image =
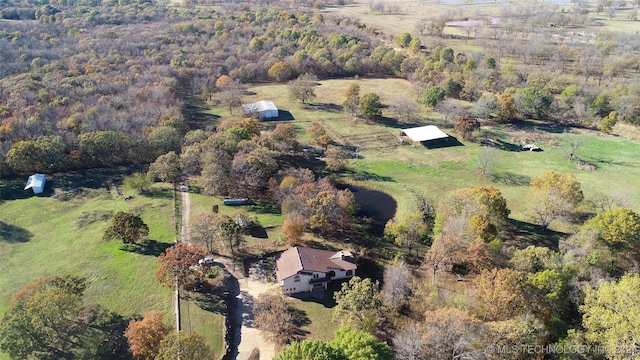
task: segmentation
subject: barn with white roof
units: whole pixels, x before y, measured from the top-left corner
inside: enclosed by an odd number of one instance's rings
[[[449,135],[440,130],[437,126],[433,125],[429,125],[425,126],[405,129],[400,130],[400,135],[408,136],[412,141],[417,142],[423,142],[442,139],[446,139],[450,137]]]
[[[278,109],[272,101],[263,100],[254,103],[248,104],[243,104],[243,108],[246,114],[249,115],[257,114],[260,119],[268,119],[277,118],[279,115]]]

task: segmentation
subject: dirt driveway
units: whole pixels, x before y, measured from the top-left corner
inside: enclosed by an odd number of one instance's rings
[[[237,320],[242,322],[240,333],[240,342],[238,348],[238,353],[237,360],[246,360],[249,356],[254,348],[258,348],[260,352],[260,359],[265,360],[272,359],[275,355],[273,344],[267,343],[258,330],[253,325],[253,315],[252,315],[254,299],[261,294],[276,288],[275,284],[247,278],[239,279],[240,289],[240,293],[237,297],[238,301],[238,309]]]
[[[260,352],[260,360],[267,360],[272,359],[275,355],[274,346],[266,342],[258,331],[253,325],[253,299],[263,293],[277,288],[276,284],[267,282],[264,271],[258,263],[250,269],[250,277],[245,277],[233,263],[230,259],[220,258],[216,257],[216,260],[224,265],[228,272],[237,278],[240,289],[239,293],[236,297],[237,301],[237,307],[234,315],[236,324],[240,325],[240,334],[234,338],[239,342],[237,346],[238,351],[235,359],[240,360],[247,360],[253,349],[258,348]],[[182,190],[181,187],[182,207],[182,221],[181,238],[182,242],[189,243],[190,199],[188,189]]]
[[[239,294],[236,296],[237,302],[236,310],[234,315],[236,323],[239,325],[239,334],[237,333],[235,339],[239,342],[237,345],[237,353],[235,359],[240,360],[247,360],[254,348],[258,348],[260,352],[260,360],[267,360],[272,359],[275,355],[274,346],[264,340],[258,329],[253,326],[253,309],[254,299],[263,293],[277,289],[277,284],[267,282],[264,272],[257,266],[250,268],[250,277],[245,277],[233,263],[230,259],[220,258],[215,259],[224,265],[227,270],[237,279],[239,287]]]

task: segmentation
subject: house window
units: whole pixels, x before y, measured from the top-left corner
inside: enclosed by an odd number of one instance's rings
[[[329,270],[328,276],[331,277],[335,277],[336,274],[335,271],[331,270],[330,272]]]
[[[319,274],[315,273],[313,275],[314,280],[315,279],[319,278]]]
[[[347,272],[346,270],[346,276],[352,276],[353,274],[352,270],[348,270]]]
[[[300,282],[300,276],[295,276],[294,278],[294,282]]]

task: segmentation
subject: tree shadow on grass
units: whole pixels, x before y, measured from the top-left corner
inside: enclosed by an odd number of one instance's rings
[[[421,142],[421,145],[430,150],[458,146],[465,146],[458,139],[452,136],[442,139],[438,139],[427,141]]]
[[[494,140],[484,140],[479,143],[483,146],[492,147],[496,149],[505,151],[514,152],[518,152],[523,151],[522,147],[519,145],[513,144],[499,139]]]
[[[247,206],[247,210],[251,211],[252,212],[263,214],[280,214],[281,212],[279,208],[273,204],[262,200],[256,200],[256,201],[251,204],[252,205]]]
[[[568,127],[565,125],[558,123],[550,123],[534,120],[526,119],[512,122],[511,126],[517,129],[537,130],[552,133],[563,133],[567,131]]]
[[[39,197],[49,197],[55,194],[55,189],[77,193],[81,192],[82,189],[104,189],[109,190],[112,186],[121,184],[125,173],[131,171],[132,167],[127,168],[123,167],[116,167],[112,168],[105,168],[76,171],[70,171],[53,175],[46,175],[46,181],[44,191]],[[23,190],[29,176],[17,176],[9,178],[3,178],[0,182],[0,201],[7,200],[25,199],[34,196],[32,190]],[[135,167],[132,169],[137,169],[140,167]]]
[[[10,224],[0,221],[0,240],[9,243],[22,243],[30,241],[33,236],[31,232],[21,227]]]
[[[198,129],[203,129],[210,123],[220,119],[219,115],[212,114],[205,112],[209,108],[199,99],[193,99],[192,97],[192,101],[185,102],[181,110],[183,116],[191,128]]]
[[[305,240],[304,242],[306,247],[308,247],[316,249],[334,251],[338,251],[341,249],[338,249],[325,242],[314,240]]]
[[[559,241],[567,237],[567,234],[549,229],[547,229],[539,225],[518,220],[513,219],[509,219],[506,227],[505,244],[511,246],[515,246],[516,248],[523,249],[531,245],[542,247],[547,247],[553,250],[558,250]]]
[[[13,178],[5,178],[0,181],[0,202],[6,200],[10,200],[25,199],[34,196],[32,189],[24,190],[27,181],[27,177],[17,177]]]
[[[330,112],[334,113],[343,112],[343,107],[340,105],[332,103],[313,103],[307,105],[308,109],[326,112]]]
[[[321,175],[326,167],[326,163],[322,160],[318,156],[309,154],[305,156],[300,156],[284,155],[279,158],[279,162],[284,166],[288,166],[309,169],[317,175]]]
[[[65,190],[72,190],[84,188],[95,189],[103,188],[108,189],[113,185],[121,184],[123,179],[126,168],[122,167],[110,169],[95,169],[69,172],[51,177],[47,175],[47,185],[50,184],[55,188],[59,188]]]
[[[492,181],[496,183],[500,183],[509,186],[529,186],[531,182],[531,177],[525,175],[517,174],[510,172],[505,172],[503,173],[496,173],[492,174]]]
[[[374,121],[377,123],[393,128],[402,129],[415,127],[424,126],[424,124],[415,122],[409,122],[399,121],[398,119],[390,117],[384,117],[384,116]]]
[[[390,182],[396,182],[396,180],[391,177],[387,176],[382,176],[378,174],[360,170],[361,171],[344,171],[343,173],[356,180],[361,181],[366,181],[373,180],[371,181]]]
[[[156,199],[172,199],[173,195],[173,193],[171,189],[160,189],[152,188],[154,189],[149,189],[149,190],[142,193],[145,197]]]
[[[294,341],[300,341],[307,337],[310,333],[309,331],[302,329],[303,326],[307,326],[311,324],[311,321],[307,314],[304,310],[299,309],[290,306],[289,311],[292,316],[292,324],[296,327],[292,330]]]
[[[123,247],[123,250],[143,255],[148,255],[157,257],[166,251],[166,249],[173,245],[169,243],[160,242],[156,240],[151,239],[147,239],[134,246]]]
[[[256,226],[252,226],[249,230],[250,237],[251,236],[257,238],[263,239],[267,239],[269,238],[268,234],[266,230],[263,226],[257,225]]]
[[[198,307],[205,311],[219,314],[224,315],[226,314],[226,307],[224,302],[217,296],[207,293],[191,293],[190,297]]]
[[[356,260],[357,266],[356,275],[362,278],[369,278],[373,281],[382,281],[384,271],[384,267],[373,259],[368,257],[357,257]]]

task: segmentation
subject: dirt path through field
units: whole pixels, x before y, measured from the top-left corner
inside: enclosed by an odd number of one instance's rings
[[[182,209],[181,228],[181,242],[189,244],[189,231],[190,209],[190,199],[189,192],[181,188]]]

